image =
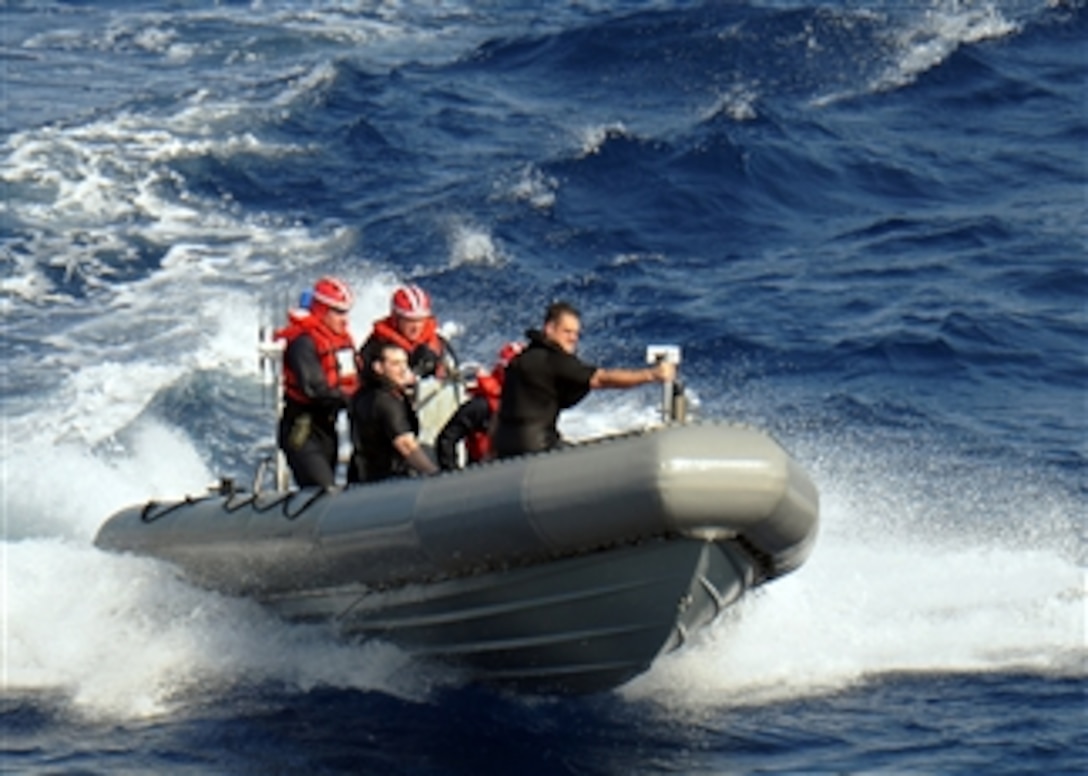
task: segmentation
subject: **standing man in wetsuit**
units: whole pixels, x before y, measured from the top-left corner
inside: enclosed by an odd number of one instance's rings
[[[348,471],[348,483],[370,483],[393,477],[407,476],[414,471],[424,475],[436,474],[439,470],[418,442],[419,422],[408,392],[415,380],[406,349],[387,341],[375,347],[369,366],[370,376],[363,387],[353,398],[350,405],[351,432],[354,449]]]
[[[288,325],[274,334],[275,338],[285,342],[283,361],[283,390],[284,406],[277,433],[277,441],[299,487],[334,487],[338,458],[337,416],[359,384],[354,357],[355,345],[348,328],[348,314],[354,301],[351,290],[342,279],[325,275],[314,284],[308,313],[291,315]]]
[[[560,412],[577,404],[594,388],[631,388],[653,382],[667,382],[675,379],[675,365],[664,362],[643,369],[607,369],[583,362],[575,355],[581,331],[580,312],[569,303],[556,301],[547,308],[542,330],[528,330],[529,345],[507,367],[493,443],[494,453],[500,458],[552,449],[563,445],[557,427]]]

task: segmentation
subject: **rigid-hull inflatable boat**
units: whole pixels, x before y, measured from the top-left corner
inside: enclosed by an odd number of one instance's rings
[[[193,583],[224,593],[256,599],[291,621],[332,621],[348,637],[383,639],[417,654],[460,665],[474,678],[532,692],[590,692],[616,687],[647,669],[658,655],[675,648],[749,590],[797,568],[810,552],[818,524],[818,496],[808,476],[771,437],[755,429],[714,422],[660,427],[425,478],[405,478],[333,491],[313,489],[266,492],[217,492],[172,503],[153,502],[121,511],[103,525],[94,542],[101,548],[155,557],[175,564]]]

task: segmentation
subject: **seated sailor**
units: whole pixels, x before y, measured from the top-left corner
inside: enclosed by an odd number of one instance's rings
[[[411,400],[410,390],[416,378],[409,365],[409,355],[401,346],[387,342],[376,347],[369,365],[370,375],[362,389],[353,396],[349,407],[353,452],[348,468],[348,483],[366,483],[415,473],[427,475],[440,471],[418,442],[419,422]]]

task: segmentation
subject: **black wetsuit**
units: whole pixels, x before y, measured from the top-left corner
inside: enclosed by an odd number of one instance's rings
[[[493,441],[494,454],[500,458],[551,449],[562,444],[557,427],[559,413],[581,401],[590,392],[590,381],[597,368],[566,352],[545,338],[540,331],[531,330],[526,333],[530,341],[528,347],[507,366],[497,427]]]
[[[348,483],[373,482],[392,477],[410,475],[411,469],[404,457],[394,448],[393,440],[406,432],[418,436],[419,423],[410,399],[383,377],[374,374],[363,389],[354,395],[350,407],[351,431],[354,450],[348,469]]]
[[[462,404],[446,423],[435,440],[435,449],[438,465],[444,470],[453,470],[459,468],[457,457],[457,443],[474,433],[487,430],[491,419],[492,413],[487,399],[483,396],[476,396]]]
[[[338,442],[336,426],[337,413],[345,406],[344,394],[336,387],[330,386],[321,365],[315,342],[309,335],[302,334],[289,344],[284,355],[285,366],[297,375],[300,389],[309,400],[303,403],[286,396],[277,436],[277,443],[284,453],[295,480],[299,487],[317,486],[329,487],[334,485],[338,454]]]

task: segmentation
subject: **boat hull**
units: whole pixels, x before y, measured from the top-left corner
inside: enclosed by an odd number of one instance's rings
[[[660,654],[682,646],[690,635],[710,622],[745,592],[756,577],[755,563],[744,551],[730,544],[691,540],[657,541],[521,568],[382,593],[358,587],[271,596],[262,601],[288,620],[332,620],[345,635],[361,638],[377,638],[397,644],[417,655],[465,668],[475,679],[530,693],[588,693],[613,688],[644,672]]]

